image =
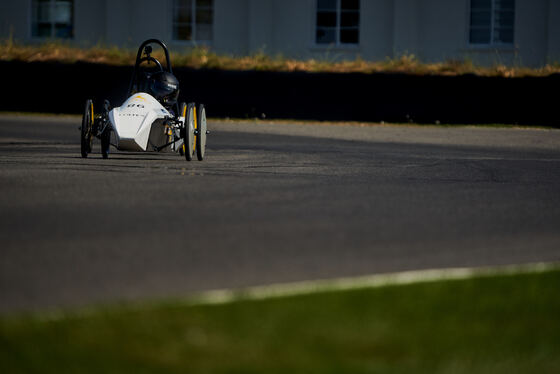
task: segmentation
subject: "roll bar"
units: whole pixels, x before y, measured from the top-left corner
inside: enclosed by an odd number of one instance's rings
[[[152,51],[151,47],[147,47],[151,44],[157,44],[161,46],[164,51],[166,60],[166,71],[172,74],[172,69],[168,49],[165,43],[160,40],[156,39],[148,39],[141,44],[138,50],[134,67],[133,75],[130,83],[127,96],[130,96],[132,94],[132,90],[138,79],[139,68],[142,62],[146,61],[150,61],[155,62],[158,67],[164,70],[160,62],[155,58],[150,56]],[[146,53],[147,57],[142,57],[144,50]]]

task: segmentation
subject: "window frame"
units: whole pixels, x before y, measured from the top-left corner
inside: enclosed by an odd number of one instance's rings
[[[196,19],[197,4],[198,0],[192,0],[191,6],[191,10],[192,18],[190,25],[191,30],[191,39],[181,39],[175,38],[175,28],[181,23],[175,22],[175,11],[177,8],[177,1],[181,0],[170,0],[170,13],[171,35],[170,40],[174,43],[178,44],[195,45],[209,45],[214,42],[215,28],[215,1],[211,0],[212,22],[210,25],[212,30],[212,38],[208,40],[200,40],[197,38],[196,31],[197,26]]]
[[[34,25],[39,22],[34,16],[34,4],[36,0],[29,0],[30,7],[29,10],[29,35],[30,39],[35,40],[46,40],[50,39],[67,40],[75,40],[75,8],[76,4],[75,0],[64,0],[71,3],[71,8],[70,25],[73,26],[69,37],[62,37],[56,36],[56,20],[51,19],[49,20],[50,28],[50,32],[48,36],[34,35]],[[48,0],[51,15],[54,14],[55,6],[57,0]]]
[[[512,30],[512,42],[509,43],[494,41],[496,21],[495,18],[496,2],[500,0],[491,0],[490,17],[490,28],[489,43],[473,43],[471,40],[471,32],[474,28],[471,24],[473,7],[472,0],[468,0],[467,17],[467,36],[466,34],[467,45],[472,49],[486,49],[490,48],[511,49],[515,48],[515,23],[517,2],[514,0],[512,12],[513,12],[513,19],[511,28]]]
[[[315,0],[313,3],[313,21],[312,44],[313,48],[322,49],[326,48],[333,49],[331,48],[340,49],[355,49],[360,48],[362,39],[361,35],[362,17],[362,1],[358,0],[358,7],[357,11],[358,15],[358,24],[357,28],[358,34],[358,41],[355,43],[343,43],[340,41],[342,28],[341,24],[342,12],[342,0],[336,0],[336,15],[335,38],[335,42],[327,43],[317,43],[317,30],[319,29],[318,22],[319,4],[319,0]]]

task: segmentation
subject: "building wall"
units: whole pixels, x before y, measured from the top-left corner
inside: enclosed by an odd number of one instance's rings
[[[316,0],[214,0],[214,39],[210,46],[215,52],[236,55],[245,55],[262,51],[268,54],[307,59],[311,58],[331,60],[351,59],[359,57],[369,60],[381,60],[413,54],[425,62],[468,59],[485,64],[501,63],[534,66],[560,61],[560,0],[516,0],[515,41],[513,47],[473,47],[468,44],[469,12],[470,0],[361,0],[360,43],[356,46],[322,46],[315,44],[315,22]],[[172,0],[155,1],[151,0],[75,0],[74,26],[76,43],[82,45],[106,44],[134,48],[143,40],[154,37],[165,40],[175,48],[191,48],[193,43],[172,40]],[[31,38],[31,0],[12,1],[0,0],[0,37],[7,37],[11,33],[16,39],[29,42],[39,41]]]
[[[560,1],[556,0],[549,0],[548,20],[547,51],[547,63],[560,63]]]
[[[109,6],[106,6],[105,11],[106,17],[104,35],[104,39],[108,45],[125,45],[127,41],[131,38],[130,29],[131,31],[131,18],[128,12],[129,4],[129,0],[112,0]]]
[[[6,37],[10,35],[19,40],[29,40],[31,35],[30,24],[31,13],[30,8],[30,2],[26,1],[8,1],[4,0],[0,2],[0,27],[1,37]]]
[[[358,46],[341,46],[337,47],[329,46],[324,46],[315,44],[315,15],[316,9],[314,0],[309,0],[305,2],[307,11],[304,28],[307,32],[307,37],[306,44],[302,45],[302,49],[299,54],[317,59],[335,60],[348,59],[352,59],[358,57],[369,60],[383,60],[394,55],[394,45],[395,37],[394,33],[395,25],[395,19],[394,14],[395,4],[394,0],[362,0],[360,12],[360,40]]]
[[[130,10],[129,11],[130,23],[129,38],[132,42],[132,46],[136,46],[143,41],[152,38],[161,38],[168,41],[170,38],[171,10],[169,1],[137,0],[131,1],[127,1]]]
[[[214,36],[214,40],[212,44],[213,49],[222,53],[236,55],[246,55],[249,51],[249,30],[250,26],[249,17],[249,6],[250,0],[214,0],[214,24],[213,28]],[[171,41],[171,33],[167,39]]]
[[[560,1],[556,0],[516,0],[515,27],[514,45],[510,47],[482,47],[472,46],[468,44],[469,30],[469,10],[470,0],[441,1],[437,0],[415,0],[422,3],[418,15],[418,35],[417,54],[421,60],[430,62],[454,59],[468,59],[485,65],[500,64],[535,66],[540,66],[547,63],[550,59],[549,55],[559,43],[560,33],[559,27],[560,21]]]
[[[315,21],[308,2],[299,0],[274,0],[272,4],[272,16],[273,22],[271,41],[273,54],[280,54],[288,56],[308,55],[312,39],[312,28],[309,26]]]
[[[112,0],[107,2],[106,11],[105,41],[110,45],[118,45],[128,47],[135,47],[144,40],[151,38],[160,38],[166,40],[170,39],[171,34],[167,27],[171,21],[171,10],[169,1],[156,2],[149,0]]]
[[[315,40],[315,19],[316,15],[315,0],[252,0],[253,6],[250,12],[252,20],[249,27],[249,51],[253,53],[261,50],[274,55],[279,54],[289,57],[324,59],[329,60],[352,59],[358,56],[367,59],[383,59],[393,54],[393,0],[362,0],[360,16],[360,42],[358,46],[332,46],[316,45]]]
[[[93,44],[106,41],[105,37],[106,23],[108,19],[106,17],[106,1],[98,1],[94,2],[86,0],[75,0],[74,13],[74,33],[75,39],[80,44]]]
[[[253,52],[259,49],[270,49],[269,52],[272,51],[272,33],[274,25],[272,12],[273,0],[249,0],[248,9],[248,19],[249,23],[248,28],[248,45],[249,53]]]
[[[395,29],[395,19],[394,15],[395,9],[395,2],[392,0],[371,0],[367,1],[362,1],[361,8],[361,12],[360,49],[360,53],[362,58],[369,60],[383,60],[395,54],[395,38],[393,30]]]
[[[444,1],[434,0],[421,0],[422,5],[418,7],[418,17],[417,26],[418,41],[417,52],[418,56],[422,61],[431,62],[462,59],[468,46],[469,5],[467,0]]]
[[[548,18],[549,0],[516,0],[516,22],[515,37],[516,55],[513,62],[521,65],[536,66],[546,63],[547,51]]]
[[[419,12],[420,8],[417,0],[394,0],[394,11],[393,15],[394,19],[393,36],[393,46],[394,56],[398,56],[406,54],[410,54],[419,55]]]

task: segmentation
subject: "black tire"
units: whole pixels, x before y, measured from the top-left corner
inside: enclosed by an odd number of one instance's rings
[[[192,103],[190,103],[183,108],[184,102],[181,109],[181,113],[184,113],[184,121],[183,138],[184,142],[183,147],[184,156],[187,161],[192,161],[194,155],[195,147],[194,131],[195,129],[195,105]]]
[[[100,137],[101,139],[101,145],[102,155],[103,159],[108,159],[110,146],[111,132],[111,126],[109,122],[109,118],[110,104],[108,100],[105,100],[104,103],[103,121],[107,124]]]
[[[178,117],[182,117],[184,118],[186,114],[186,107],[187,107],[186,103],[182,102],[183,103],[179,104],[179,110],[177,114]],[[180,156],[184,156],[184,151],[185,149],[184,140],[182,144],[178,149]],[[182,128],[180,134],[181,138],[184,139],[184,128]]]
[[[94,113],[93,110],[93,103],[91,99],[87,99],[82,119],[81,134],[81,154],[83,158],[87,158],[88,154],[92,152],[93,136]]]
[[[196,145],[197,157],[199,161],[203,160],[205,156],[206,145],[207,135],[207,130],[206,113],[205,108],[203,104],[199,104],[197,112],[196,135]]]

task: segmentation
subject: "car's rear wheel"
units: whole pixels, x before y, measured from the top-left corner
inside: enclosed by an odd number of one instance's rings
[[[206,113],[205,108],[203,104],[199,104],[197,112],[197,124],[196,141],[196,145],[197,157],[199,161],[203,160],[205,156],[206,143],[207,135],[207,130]]]
[[[192,161],[195,149],[195,137],[194,133],[195,129],[195,106],[192,102],[187,105],[182,104],[181,112],[184,117],[184,125],[183,138],[184,142],[183,147],[183,151],[186,161]]]
[[[87,99],[85,107],[84,112],[82,119],[81,134],[81,154],[83,158],[87,157],[90,152],[91,154],[93,139],[93,128],[94,120],[93,103],[91,99]]]
[[[184,119],[186,112],[186,105],[183,101],[179,106],[178,118],[179,117],[183,117]],[[184,156],[185,145],[184,142],[184,140],[178,150],[180,155],[180,156]],[[183,127],[180,131],[180,135],[181,139],[184,139],[184,131],[185,127]]]

